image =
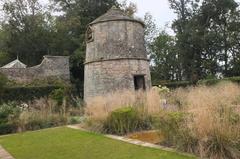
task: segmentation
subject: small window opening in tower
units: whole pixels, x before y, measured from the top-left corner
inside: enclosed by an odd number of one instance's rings
[[[86,34],[86,40],[88,43],[93,41],[94,40],[93,35],[93,31],[91,27],[88,27]]]
[[[134,75],[134,86],[136,91],[141,90],[146,90],[145,80],[144,75]]]

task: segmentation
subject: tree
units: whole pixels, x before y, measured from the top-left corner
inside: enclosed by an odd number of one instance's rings
[[[124,0],[123,2],[119,4],[120,9],[122,9],[125,13],[127,15],[131,17],[134,17],[134,15],[137,11],[137,5],[136,4],[131,2],[129,3],[127,3],[127,0]]]
[[[0,67],[8,63],[10,59],[10,55],[6,52],[6,45],[7,35],[5,31],[0,29]]]
[[[234,53],[237,50],[233,49],[236,48],[239,42],[239,27],[235,27],[239,25],[239,11],[237,10],[238,6],[238,4],[234,1],[236,0],[214,0],[210,1],[204,0],[201,9],[202,15],[202,19],[204,19],[205,20],[206,28],[210,34],[215,34],[215,37],[211,36],[214,40],[214,42],[218,45],[218,49],[216,50],[218,58],[218,59],[222,64],[223,62],[223,66],[221,69],[222,73],[226,76],[230,76],[231,62],[231,57],[235,58]]]
[[[114,0],[52,0],[54,4],[56,10],[64,13],[56,17],[56,22],[55,26],[56,30],[56,35],[54,43],[52,45],[55,49],[57,53],[62,51],[72,56],[70,58],[71,72],[72,82],[77,86],[78,93],[82,95],[84,75],[84,64],[86,44],[85,41],[85,34],[88,24],[100,16],[105,13],[113,6],[119,7],[118,1]]]
[[[30,65],[34,65],[39,64],[41,60],[43,55],[47,54],[49,51],[49,47],[51,32],[51,26],[48,22],[48,16],[49,16],[48,12],[44,11],[38,0],[14,0],[10,1],[4,1],[3,8],[4,13],[6,17],[2,25],[2,28],[6,33],[8,37],[5,42],[5,50],[10,54],[12,59],[17,57],[17,56],[27,64]]]
[[[146,13],[144,16],[144,20],[145,28],[144,32],[145,38],[145,44],[147,51],[147,53],[151,55],[151,48],[150,48],[152,44],[153,43],[155,38],[158,34],[158,32],[159,32],[156,24],[155,21],[150,13]]]
[[[174,37],[169,35],[165,32],[163,30],[154,40],[154,41],[151,46],[151,50],[152,54],[151,56],[153,60],[152,72],[153,80],[179,80],[179,74],[178,76],[179,70],[179,63],[180,65],[179,57],[176,50],[176,42]]]
[[[174,21],[172,27],[176,34],[176,49],[181,60],[183,79],[189,80],[195,83],[197,80],[205,78],[209,76],[215,76],[220,73],[227,76],[237,75],[236,67],[238,60],[239,36],[239,27],[235,27],[239,25],[239,15],[238,4],[233,0],[206,0],[202,1],[196,0],[169,0],[171,7],[178,16]]]
[[[182,73],[179,78],[183,81],[183,79],[193,81],[191,82],[196,82],[201,76],[201,57],[200,53],[201,51],[195,38],[197,34],[195,34],[195,30],[192,19],[195,14],[196,14],[198,6],[198,1],[188,0],[169,0],[170,5],[171,7],[178,16],[176,20],[174,20],[172,27],[176,34],[176,47],[179,54],[179,59],[181,59],[182,63],[181,65],[182,69]]]

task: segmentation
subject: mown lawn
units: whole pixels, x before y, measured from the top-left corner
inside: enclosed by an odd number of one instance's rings
[[[0,137],[0,144],[8,151],[17,159],[189,159],[194,157],[189,157],[170,152],[154,149],[142,147],[110,139],[98,134],[83,132],[79,130],[69,129],[71,128],[61,127],[63,128],[48,129],[40,131],[30,132],[8,136],[4,136]]]

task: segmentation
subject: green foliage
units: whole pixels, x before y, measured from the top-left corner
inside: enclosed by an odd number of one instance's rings
[[[177,132],[182,125],[183,121],[184,123],[185,114],[181,112],[168,112],[170,113],[163,114],[159,117],[161,118],[156,118],[157,120],[155,121],[156,125],[156,127],[158,127],[163,135],[164,135],[166,141],[170,143],[174,142],[174,137],[177,133]]]
[[[125,0],[123,1],[119,4],[119,8],[123,11],[124,11],[125,14],[131,17],[134,17],[134,15],[137,11],[137,5],[136,4],[132,2],[127,2],[129,1]]]
[[[177,82],[172,82],[166,83],[163,85],[169,88],[173,88],[186,87],[193,85],[191,82],[187,81],[175,81]]]
[[[17,105],[16,103],[6,103],[8,104],[4,104],[0,105],[0,134],[3,134],[14,133],[18,131],[35,130],[53,127],[59,126],[68,124],[67,123],[67,117],[58,114],[54,114],[48,113],[47,115],[43,115],[43,113],[35,111],[29,111],[21,105]]]
[[[10,55],[8,53],[5,53],[5,52],[1,52],[1,49],[0,49],[0,67],[8,63],[7,62],[9,62],[10,61]],[[1,41],[1,37],[0,37],[0,41]],[[0,34],[1,34],[1,31],[0,31]],[[0,47],[2,46],[0,45]],[[0,36],[1,36],[1,35]]]
[[[77,124],[81,123],[86,119],[84,117],[76,116],[72,117],[70,117],[68,121],[68,124]]]
[[[159,86],[158,85],[164,86],[168,88],[173,89],[181,87],[187,87],[193,85],[191,82],[187,81],[162,81],[158,82],[154,82],[153,85]]]
[[[158,29],[154,19],[152,15],[150,13],[146,13],[144,16],[144,20],[145,28],[144,32],[146,45],[147,50],[148,54],[152,54],[152,52],[151,47],[155,37],[156,37],[158,33]]]
[[[172,22],[172,28],[175,33],[175,37],[163,32],[158,35],[151,44],[152,46],[152,58],[155,63],[152,67],[152,79],[165,80],[175,80],[179,81],[186,80],[194,84],[196,84],[198,80],[207,78],[209,75],[216,77],[220,72],[224,77],[239,76],[240,74],[239,68],[240,60],[238,37],[240,33],[239,25],[239,5],[236,0],[216,0],[212,1],[206,0],[199,1],[193,0],[169,0],[170,8],[177,14],[177,18]]]
[[[201,80],[197,83],[201,85],[205,85],[210,86],[215,85],[221,82],[231,82],[240,84],[240,77],[231,77],[227,78],[219,79],[215,79]]]
[[[7,77],[1,73],[0,74],[0,97],[2,93],[4,89],[4,88],[6,85],[8,81]]]
[[[62,105],[63,103],[63,102],[65,95],[65,90],[61,88],[59,89],[53,90],[51,94],[50,95],[51,98],[57,102],[57,105]]]
[[[163,31],[155,38],[153,40],[150,47],[151,56],[152,60],[153,58],[154,64],[152,67],[152,77],[154,81],[155,79],[162,80],[181,80],[181,74],[179,74],[180,65],[180,61],[177,50],[176,49],[175,42],[176,44],[175,38],[169,35],[165,32]]]
[[[107,119],[104,124],[104,130],[108,133],[122,135],[132,132],[140,130],[145,130],[150,128],[150,124],[148,119],[141,117],[141,115],[136,109],[129,107],[125,107],[127,108],[122,108],[114,111],[111,113]]]
[[[0,135],[11,133],[13,133],[17,131],[17,119],[18,119],[21,112],[21,109],[15,104],[17,103],[7,103],[9,104],[4,104],[0,105]]]
[[[66,115],[66,111],[70,111],[70,104],[73,109],[74,105],[76,109],[76,106],[79,107],[79,112],[81,108],[81,105],[75,105],[78,104],[82,104],[80,103],[74,103],[77,102],[70,94],[71,94],[71,89],[69,87],[65,87],[63,88],[56,89],[51,92],[50,97],[52,99],[56,102],[54,106],[54,110],[56,113],[60,113],[64,115]],[[74,110],[76,110],[75,108]]]
[[[11,59],[15,59],[18,55],[21,60],[29,66],[35,65],[40,63],[44,54],[48,53],[52,53],[51,45],[53,42],[54,32],[52,31],[53,27],[52,17],[50,15],[50,10],[45,10],[41,4],[39,0],[21,0],[23,1],[16,0],[11,1],[4,1],[2,9],[3,13],[9,18],[4,19],[1,26],[4,33],[5,37],[3,41],[4,46],[1,48],[10,55]]]
[[[166,94],[170,92],[169,88],[168,88],[165,86],[163,86],[159,85],[152,88],[159,92],[159,94]]]
[[[10,134],[11,133],[16,133],[17,132],[17,128],[16,124],[10,123],[4,123],[0,124],[0,135]]]
[[[37,116],[33,116],[33,117],[28,119],[28,121],[25,125],[24,124],[22,129],[25,130],[36,130],[48,128],[55,127],[63,125],[66,125],[67,123],[67,118],[63,116],[57,115],[50,115],[45,118],[40,118]]]
[[[34,99],[37,99],[43,97],[49,96],[52,92],[53,91],[62,87],[57,86],[43,86],[38,87],[34,86],[36,87],[11,87],[5,88],[4,93],[0,96],[0,100],[1,98],[2,102],[13,101],[30,101]]]
[[[19,116],[21,112],[21,109],[15,104],[17,103],[7,103],[9,104],[4,104],[0,105],[0,124],[2,124],[10,122],[14,122]]]
[[[160,117],[156,117],[155,124],[156,127],[160,129],[161,134],[163,134],[165,139],[163,143],[161,143],[170,146],[175,146],[179,149],[183,151],[192,152],[192,153],[196,152],[196,147],[198,143],[198,139],[192,135],[190,130],[188,129],[185,121],[188,119],[189,119],[190,115],[184,112],[170,112],[166,113],[160,114]]]

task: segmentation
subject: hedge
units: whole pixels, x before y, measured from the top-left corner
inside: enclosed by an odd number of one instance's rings
[[[192,83],[188,81],[159,81],[161,82],[157,82],[152,85],[155,86],[160,86],[158,85],[169,87],[167,88],[173,89],[181,87],[185,87],[193,85],[192,84]]]
[[[209,86],[214,85],[220,82],[227,81],[229,81],[235,83],[240,84],[240,77],[231,77],[227,78],[219,79],[214,79],[202,80],[198,81],[198,84],[201,85],[205,85]]]
[[[167,88],[173,89],[181,87],[186,87],[191,86],[194,84],[189,81],[161,81],[159,82],[154,82],[153,86],[160,86],[158,85],[169,87]],[[235,83],[240,84],[240,76],[238,77],[232,77],[220,79],[209,79],[201,80],[197,82],[197,85],[205,85],[209,86],[217,84],[217,83],[227,81]]]
[[[29,101],[43,97],[49,96],[53,90],[59,89],[60,88],[64,88],[61,86],[42,86],[38,87],[34,86],[35,87],[8,87],[4,88],[4,90],[0,97],[0,101],[2,102],[17,101],[23,101],[21,102]]]
[[[17,131],[17,126],[15,124],[3,123],[1,124],[0,125],[0,135],[3,135],[11,133],[16,133]]]

